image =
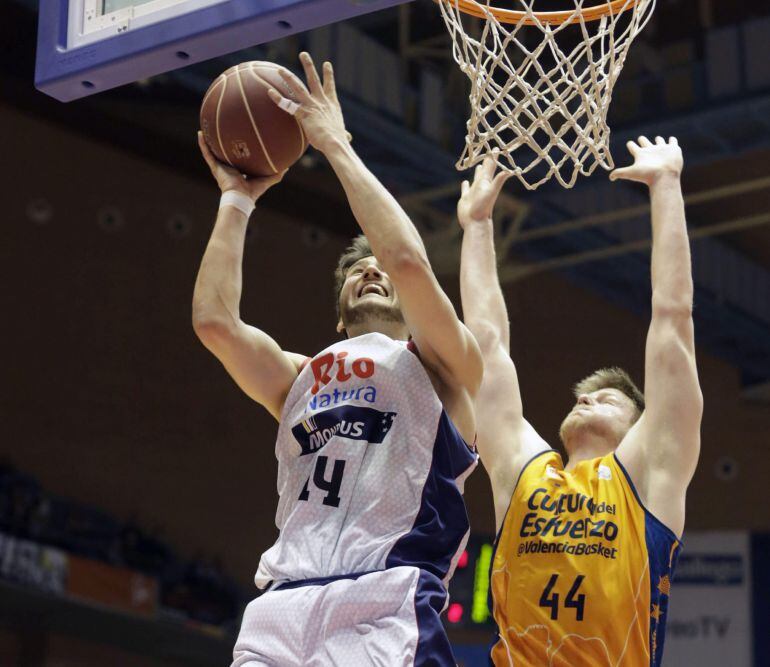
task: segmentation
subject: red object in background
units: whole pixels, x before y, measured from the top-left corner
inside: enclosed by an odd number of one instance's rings
[[[450,623],[459,623],[462,618],[464,612],[463,605],[459,603],[452,603],[449,607],[447,613],[447,617]]]
[[[464,550],[458,560],[457,564],[457,568],[461,569],[466,567],[468,564],[468,560],[469,558],[467,550]]]
[[[151,616],[156,614],[158,605],[159,585],[156,579],[121,567],[117,567],[94,560],[68,555],[68,572],[66,590],[68,595],[72,597],[138,614]]]

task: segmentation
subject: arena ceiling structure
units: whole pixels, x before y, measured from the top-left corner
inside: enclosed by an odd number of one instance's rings
[[[467,81],[451,59],[451,43],[436,6],[429,0],[419,0],[184,68],[64,105],[32,88],[37,12],[36,0],[13,0],[1,9],[3,102],[196,178],[210,179],[194,145],[200,100],[214,77],[231,65],[247,60],[271,60],[297,70],[296,54],[303,49],[334,63],[348,127],[363,159],[401,201],[421,229],[438,273],[457,273],[460,231],[453,216],[462,176],[453,168],[463,143],[467,110]],[[770,5],[760,1],[659,0],[653,19],[634,44],[614,94],[609,117],[616,164],[626,164],[625,142],[638,136],[677,136],[685,152],[684,186],[693,247],[697,342],[740,370],[746,399],[770,401],[770,58]],[[545,271],[556,271],[611,301],[642,315],[649,310],[649,207],[644,189],[625,182],[610,183],[605,172],[581,179],[571,191],[552,183],[530,193],[511,179],[497,207],[501,280],[507,282],[521,281]],[[334,175],[316,154],[309,153],[286,177],[303,198],[283,188],[271,193],[264,203],[282,214],[316,224],[319,234],[354,235],[356,227]]]

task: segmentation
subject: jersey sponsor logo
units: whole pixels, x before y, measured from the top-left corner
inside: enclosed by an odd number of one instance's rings
[[[335,354],[330,351],[313,359],[309,364],[315,381],[311,389],[311,394],[316,395],[322,388],[334,379],[340,383],[345,383],[354,377],[365,379],[372,377],[376,368],[375,362],[371,358],[365,357],[349,360],[347,351],[340,351]]]
[[[618,526],[614,522],[601,519],[582,518],[578,519],[563,519],[556,517],[542,517],[533,512],[525,515],[519,532],[522,538],[539,536],[544,537],[551,535],[555,537],[568,536],[573,539],[598,538],[613,541],[617,538],[619,531]]]
[[[598,503],[591,497],[581,493],[562,493],[555,497],[551,496],[546,488],[541,487],[534,490],[527,501],[528,509],[533,510],[541,510],[547,513],[558,515],[566,512],[573,513],[586,510],[591,515],[607,513],[612,515],[616,515],[616,505],[604,502]]]
[[[318,451],[335,436],[376,444],[382,443],[392,426],[396,413],[392,412],[382,412],[373,408],[345,405],[318,413],[301,421],[292,428],[292,433],[302,449],[301,455],[313,454]]]
[[[539,553],[556,553],[560,554],[565,553],[577,556],[590,555],[597,555],[609,559],[617,559],[618,548],[605,546],[604,544],[600,543],[589,544],[584,542],[572,543],[568,541],[562,542],[545,542],[538,540],[529,540],[524,542],[519,543],[517,553],[519,557],[525,555]]]
[[[314,396],[307,404],[305,411],[310,410],[322,409],[332,406],[351,401],[363,401],[371,404],[375,404],[377,399],[377,391],[373,384],[344,390],[341,390],[336,387],[331,391],[327,392],[322,392]]]
[[[611,544],[619,537],[619,525],[613,521],[617,511],[615,504],[604,502],[597,503],[594,498],[581,493],[566,493],[552,494],[547,488],[539,487],[531,493],[527,501],[528,512],[522,518],[519,535],[524,541],[519,544],[517,555],[548,553],[566,553],[577,556],[594,555],[615,559],[619,550]]]

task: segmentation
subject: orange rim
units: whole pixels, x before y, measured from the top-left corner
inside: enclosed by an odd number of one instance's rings
[[[488,18],[487,9],[500,23],[532,25],[544,24],[559,25],[574,19],[581,14],[584,22],[596,21],[607,15],[619,14],[635,6],[639,0],[617,0],[583,9],[579,11],[573,10],[546,12],[534,12],[530,14],[524,11],[508,10],[483,5],[472,0],[457,0],[456,5],[461,12],[480,18]],[[438,0],[450,5],[455,7],[455,0]]]

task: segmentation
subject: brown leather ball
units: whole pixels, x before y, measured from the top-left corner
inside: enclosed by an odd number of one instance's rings
[[[248,176],[268,176],[287,169],[303,155],[308,144],[301,126],[293,116],[279,108],[268,96],[267,91],[271,86],[287,98],[298,101],[280,74],[281,66],[270,62],[252,61],[234,66],[222,73],[211,85],[205,95],[200,109],[200,125],[207,144],[219,160],[234,167]],[[300,80],[292,75],[296,86],[303,86]]]

